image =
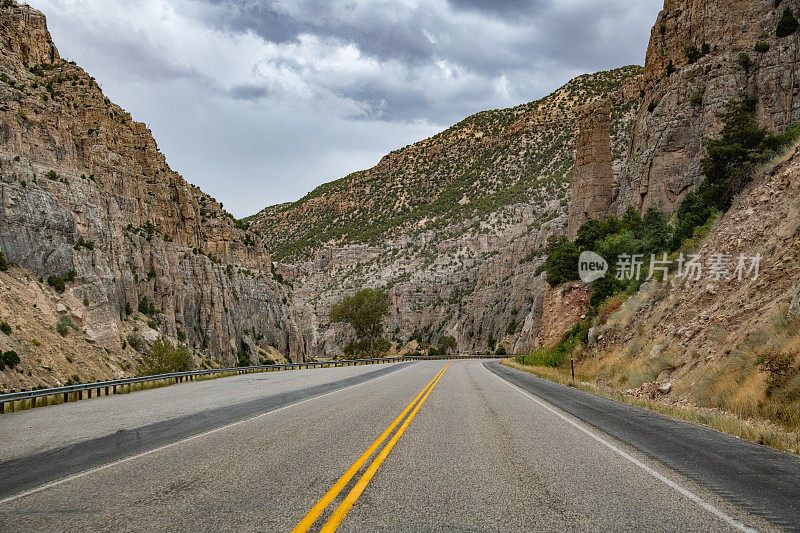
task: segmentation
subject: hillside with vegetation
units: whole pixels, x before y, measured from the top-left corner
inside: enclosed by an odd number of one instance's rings
[[[480,220],[508,205],[527,203],[543,208],[554,197],[566,204],[570,186],[579,108],[603,98],[613,97],[614,157],[619,162],[630,142],[631,112],[638,100],[621,94],[642,72],[642,67],[630,66],[614,70],[579,76],[543,99],[513,108],[480,112],[430,138],[388,154],[374,167],[320,186],[296,202],[268,208],[248,219],[261,233],[274,256],[283,261],[309,257],[323,246],[338,246],[348,243],[376,244],[399,235],[414,235],[470,220]]]

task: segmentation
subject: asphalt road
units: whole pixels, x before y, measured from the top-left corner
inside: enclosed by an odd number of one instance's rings
[[[702,472],[678,444],[684,431],[690,445],[700,427],[623,410],[617,402],[594,404],[578,390],[543,384],[529,375],[474,361],[436,361],[240,376],[32,410],[0,416],[0,531],[125,530],[289,531],[300,524],[316,531],[337,526],[341,531],[700,530],[717,531],[800,527],[791,487],[800,484],[798,458],[753,446],[745,459],[757,467],[741,471],[738,452],[718,454],[714,446],[730,447],[729,438],[703,429]],[[744,489],[743,475],[760,472],[752,492],[777,491],[776,511]],[[657,434],[666,427],[666,444],[659,452]],[[763,479],[776,472],[782,477],[772,485]],[[634,420],[633,429],[619,418]],[[634,427],[641,426],[641,444]]]

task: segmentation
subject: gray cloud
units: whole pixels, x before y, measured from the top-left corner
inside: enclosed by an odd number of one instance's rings
[[[258,100],[266,98],[271,94],[267,87],[255,85],[242,84],[244,85],[237,85],[230,89],[230,93],[231,97],[237,100]]]
[[[427,0],[421,3],[380,0],[123,0],[29,0],[33,6],[44,11],[61,54],[75,60],[96,77],[110,97],[131,111],[135,118],[149,123],[172,165],[220,199],[239,217],[253,212],[268,204],[297,199],[317,184],[376,163],[384,153],[445,128],[478,110],[511,106],[539,98],[579,74],[643,61],[650,30],[663,0],[492,0]]]

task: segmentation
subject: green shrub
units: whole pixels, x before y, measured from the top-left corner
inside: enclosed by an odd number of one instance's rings
[[[248,354],[241,350],[238,354],[237,366],[240,367],[247,367],[252,365],[251,359],[250,358]]]
[[[72,329],[76,331],[78,329],[70,315],[61,315],[56,324],[56,329],[59,334],[63,337],[67,336]]]
[[[670,77],[676,70],[676,68],[674,65],[673,61],[670,59],[665,70],[665,73],[666,77]]]
[[[438,351],[443,355],[449,354],[455,352],[457,349],[457,342],[454,336],[443,336],[438,339],[437,347]]]
[[[94,249],[95,245],[94,241],[88,240],[84,240],[82,236],[80,237],[79,237],[74,247],[77,250],[82,247],[92,250]]]
[[[779,39],[795,33],[800,25],[800,24],[790,8],[786,7],[778,23],[776,30],[776,35]]]
[[[700,168],[705,178],[696,189],[687,194],[679,206],[676,215],[676,223],[671,248],[676,251],[683,242],[692,237],[696,228],[703,225],[718,212],[726,212],[736,195],[749,183],[756,168],[765,163],[785,147],[795,142],[800,134],[800,127],[794,126],[781,135],[776,135],[761,127],[753,116],[754,101],[728,101],[723,121],[723,129],[718,139],[706,139],[704,145],[708,155],[700,161]]]
[[[690,100],[693,105],[698,106],[702,104],[704,96],[704,92],[700,91],[699,91],[692,94]]]
[[[767,53],[770,49],[770,45],[767,43],[762,41],[758,41],[755,46],[754,48],[757,53],[762,54]]]
[[[176,335],[179,342],[185,342],[186,340],[186,334],[182,330],[178,330]]]
[[[549,284],[554,287],[567,281],[578,279],[578,260],[580,253],[578,247],[565,236],[551,236],[548,240],[547,248],[546,250],[548,255],[545,261],[545,267],[547,272],[546,279]]]
[[[20,358],[16,351],[7,351],[3,353],[0,353],[0,370],[2,370],[6,367],[12,369],[16,367],[20,362]]]
[[[170,341],[162,337],[154,342],[138,366],[137,371],[139,375],[153,375],[190,370],[193,366],[192,354],[187,346],[183,344],[173,345]]]
[[[12,331],[12,328],[8,322],[5,321],[1,321],[3,322],[0,322],[0,332],[4,333],[6,335],[11,335]]]
[[[332,322],[348,322],[354,330],[358,341],[349,343],[346,349],[346,355],[355,355],[359,353],[370,355],[384,353],[389,347],[389,342],[383,339],[383,318],[388,312],[388,297],[385,292],[379,289],[362,289],[352,296],[347,296],[339,303],[331,307],[330,316]]]
[[[689,63],[692,64],[699,60],[703,55],[700,49],[696,46],[692,45],[692,46],[686,48],[685,52]]]
[[[140,352],[143,352],[146,346],[145,340],[142,336],[137,333],[132,333],[127,335],[126,341],[131,347]]]
[[[648,107],[647,109],[649,113],[653,113],[657,107],[657,103],[655,101],[651,101],[648,105]]]
[[[46,177],[51,180],[53,181],[57,181],[59,177],[57,173],[53,170],[51,170],[46,173]]]
[[[506,332],[506,333],[511,335],[515,333],[517,329],[519,324],[516,320],[512,320],[507,327]]]
[[[75,280],[76,278],[76,272],[73,268],[67,272],[67,273],[64,278],[65,283],[66,282],[71,282]]]
[[[741,52],[737,58],[737,62],[745,72],[749,72],[753,65],[752,59],[747,52]]]
[[[2,252],[0,252],[0,271],[6,271],[9,269],[9,265]]]
[[[507,353],[505,347],[502,345],[500,345],[495,352],[495,355],[507,355]]]
[[[138,311],[150,318],[161,312],[154,305],[153,303],[148,300],[146,296],[142,296],[138,303]]]
[[[50,275],[47,279],[47,284],[54,288],[57,293],[61,293],[65,292],[66,287],[64,279],[56,275]]]

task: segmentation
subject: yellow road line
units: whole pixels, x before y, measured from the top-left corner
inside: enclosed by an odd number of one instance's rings
[[[402,435],[442,376],[444,372],[452,363],[451,361],[438,375],[433,383],[405,421],[368,468],[344,500],[337,508],[321,530],[321,533],[327,533],[335,531],[347,513],[357,500],[393,447]]]
[[[315,521],[335,498],[374,452],[383,442],[420,398],[431,388],[446,369],[449,364],[436,374],[436,375],[411,402],[397,418],[390,425],[372,444],[319,501],[315,505],[305,516],[292,531],[294,533],[303,533],[309,530]]]

